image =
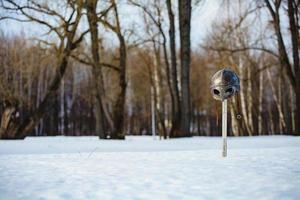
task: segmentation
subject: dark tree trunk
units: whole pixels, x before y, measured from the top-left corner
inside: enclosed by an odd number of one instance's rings
[[[119,81],[120,93],[119,93],[115,104],[113,110],[113,126],[111,126],[111,131],[110,138],[113,139],[125,139],[125,128],[124,124],[125,110],[126,85],[126,62],[127,58],[126,51],[126,45],[124,37],[122,34],[121,29],[118,12],[117,6],[114,0],[111,0],[112,7],[114,12],[114,15],[116,23],[115,25],[110,24],[110,22],[102,18],[108,12],[104,13],[102,17],[98,17],[98,19],[103,25],[107,27],[117,35],[119,42],[119,66],[118,70],[119,76]]]
[[[158,120],[159,134],[161,138],[162,135],[164,139],[167,139],[168,133],[165,124],[165,107],[164,109],[165,96],[159,92],[158,91],[163,89],[163,81],[161,63],[161,54],[160,45],[156,45],[156,41],[153,41],[153,46],[155,54],[156,62],[154,72],[151,72],[151,69],[149,68],[151,86],[155,89],[154,90],[155,109]],[[155,78],[155,74],[157,74],[157,81]],[[158,105],[160,106],[158,108],[157,104]]]
[[[191,1],[187,0],[179,0],[179,17],[180,39],[180,46],[181,68],[181,124],[180,122],[181,130],[180,135],[176,135],[182,137],[186,136],[190,136],[190,95],[189,82],[190,78],[189,74],[190,70],[190,34],[191,12]]]
[[[125,127],[124,123],[125,111],[126,89],[127,84],[126,83],[126,62],[127,58],[126,45],[124,37],[121,32],[121,28],[119,18],[117,6],[114,0],[112,0],[113,7],[116,21],[116,29],[115,31],[117,35],[119,42],[120,47],[119,48],[119,70],[120,68],[119,77],[119,82],[120,92],[117,98],[116,104],[115,104],[114,108],[113,113],[115,128],[112,132],[111,135],[111,139],[125,139]]]
[[[299,14],[297,10],[297,6],[296,1],[292,0],[288,0],[288,11],[289,21],[291,36],[292,45],[293,59],[295,75],[295,84],[294,89],[296,93],[296,105],[295,122],[296,120],[295,126],[296,124],[295,131],[295,135],[296,135],[300,136],[300,85],[300,73],[299,52],[299,27],[299,22],[298,20]]]
[[[297,77],[296,94],[296,106],[295,123],[295,135],[300,136],[300,75],[299,71]]]
[[[119,32],[118,36],[120,44],[119,52],[120,56],[120,61],[119,65],[120,69],[119,78],[119,86],[121,90],[117,98],[116,104],[115,104],[113,112],[114,112],[113,116],[114,116],[115,129],[113,130],[111,135],[111,139],[123,139],[125,138],[124,123],[125,107],[126,87],[126,61],[127,57],[126,52],[126,46],[125,41],[123,35]]]
[[[181,116],[180,101],[178,85],[177,72],[176,52],[175,33],[175,28],[174,13],[173,15],[171,0],[166,0],[166,1],[168,12],[170,26],[169,31],[170,44],[171,60],[171,75],[170,73],[171,83],[172,103],[172,125],[170,133],[170,137],[176,137],[176,136],[180,131],[180,124]]]
[[[101,94],[104,90],[103,88],[103,84],[102,73],[100,63],[99,49],[98,36],[98,23],[96,10],[97,6],[97,0],[90,0],[86,2],[87,12],[87,16],[90,29],[91,41],[91,49],[93,61],[93,78],[94,84],[93,91],[94,89],[95,107],[95,125],[96,123],[95,130],[96,134],[98,135],[100,139],[106,139],[106,136],[104,126],[104,118],[102,105],[103,105]]]

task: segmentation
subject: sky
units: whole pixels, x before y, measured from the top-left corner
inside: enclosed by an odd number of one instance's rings
[[[195,7],[193,7],[191,25],[191,47],[196,48],[205,37],[209,31],[213,22],[216,18],[218,11],[220,7],[220,0],[207,0]],[[21,23],[10,20],[0,21],[0,30],[4,31],[5,35],[13,35],[22,33],[23,34],[30,38],[35,37],[41,37],[47,30],[38,25],[26,23]],[[120,11],[121,23],[126,26],[130,24],[133,20],[137,22],[137,24],[142,24],[142,19],[141,10],[137,10],[137,9],[130,6],[125,6],[127,7],[119,8]],[[111,34],[106,36],[112,44],[116,42],[116,38]],[[176,25],[178,31],[178,22]]]
[[[203,5],[198,7],[194,9],[192,14],[191,29],[191,46],[194,48],[198,46],[198,45],[205,37],[209,32],[211,28],[213,21],[218,17],[218,13],[220,10],[220,0],[207,0]]]

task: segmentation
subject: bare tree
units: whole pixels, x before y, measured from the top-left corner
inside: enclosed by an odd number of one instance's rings
[[[300,74],[299,51],[299,19],[300,15],[299,10],[299,2],[295,0],[288,0],[287,3],[288,8],[287,13],[289,20],[290,35],[292,46],[293,64],[290,60],[288,54],[286,45],[284,42],[282,31],[282,26],[280,26],[281,20],[280,10],[285,2],[279,1],[266,0],[264,1],[272,19],[272,23],[273,27],[276,37],[279,56],[278,58],[281,65],[284,69],[296,95],[296,111],[295,120],[296,122],[300,121]],[[300,135],[300,124],[296,123],[295,131],[295,135]]]
[[[154,33],[154,35],[149,36],[151,37],[150,41],[152,44],[154,48],[154,53],[156,58],[160,57],[160,50],[159,52],[156,50],[160,49],[160,45],[162,48],[162,52],[163,52],[165,68],[168,88],[171,97],[172,119],[172,127],[177,125],[173,123],[175,118],[179,116],[175,114],[174,109],[175,102],[175,98],[174,93],[172,88],[172,84],[173,84],[171,80],[170,69],[169,57],[167,47],[167,37],[164,31],[162,23],[162,5],[158,3],[160,2],[158,1],[154,1],[154,6],[153,4],[154,11],[150,11],[152,10],[147,6],[141,4],[134,1],[130,0],[130,4],[131,4],[138,7],[142,9],[146,16],[148,16],[156,28],[158,32],[158,34]],[[163,124],[162,114],[160,110],[159,115],[159,117],[161,126],[165,126]],[[145,21],[146,25],[148,34],[150,35],[149,30],[149,25],[146,19]],[[167,136],[165,132],[164,137],[165,139]],[[162,69],[157,69],[159,70],[157,71],[162,71]],[[157,37],[159,39],[154,39]],[[159,81],[162,83],[162,80]],[[161,66],[157,66],[159,67],[161,68]],[[176,51],[176,49],[173,50]]]
[[[71,9],[71,14],[66,17],[64,17],[60,14],[54,10],[49,8],[48,4],[40,4],[35,1],[29,1],[24,5],[19,5],[16,1],[10,0],[3,0],[0,7],[6,10],[18,12],[22,17],[20,18],[8,16],[2,18],[5,19],[11,19],[23,22],[34,22],[46,26],[49,30],[49,32],[53,32],[57,35],[60,40],[59,46],[57,47],[57,51],[59,59],[58,65],[56,69],[54,77],[49,86],[46,94],[36,110],[35,110],[20,124],[15,122],[11,129],[15,130],[9,137],[9,139],[17,138],[21,139],[25,138],[27,134],[33,131],[33,130],[47,111],[51,108],[51,103],[56,94],[66,70],[71,52],[74,50],[83,39],[84,35],[89,31],[82,32],[79,37],[76,37],[77,30],[82,16],[82,1],[75,1],[77,2],[69,1],[67,4],[69,9]],[[49,22],[42,20],[37,16],[31,13],[34,12],[39,14],[52,17],[56,17],[61,21],[57,27]]]
[[[126,69],[127,55],[127,51],[125,39],[123,34],[121,28],[118,10],[117,6],[114,0],[111,0],[110,2],[112,6],[114,18],[115,20],[115,24],[110,23],[105,14],[99,17],[98,16],[99,23],[100,22],[106,27],[116,34],[117,37],[119,42],[119,67],[118,65],[119,73],[119,83],[120,91],[115,104],[114,107],[113,114],[114,128],[111,133],[110,137],[112,138],[110,139],[124,139],[125,137],[124,117],[125,115],[126,89],[127,85],[126,80]]]

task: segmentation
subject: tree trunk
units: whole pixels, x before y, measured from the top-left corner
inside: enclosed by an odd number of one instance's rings
[[[295,135],[300,136],[300,70],[299,70],[297,78],[296,93],[296,105],[295,103],[296,108],[295,111],[296,109],[295,120]]]
[[[234,136],[239,136],[239,130],[238,123],[239,123],[236,116],[237,116],[237,114],[235,106],[236,105],[235,98],[239,98],[237,97],[233,97],[233,99],[229,102],[230,114],[231,118],[231,122],[232,132]]]
[[[106,108],[106,107],[103,102],[103,98],[104,92],[102,73],[100,63],[99,49],[98,32],[98,23],[96,10],[97,6],[97,0],[89,0],[86,4],[87,12],[87,16],[90,29],[91,41],[91,49],[93,61],[93,74],[92,72],[93,76],[94,85],[93,89],[94,91],[95,105],[95,117],[96,123],[95,130],[100,139],[106,139],[106,135],[104,127],[104,112],[103,112]],[[111,121],[108,116],[107,122]],[[115,127],[111,127],[112,130]]]
[[[180,40],[180,46],[181,68],[181,120],[180,124],[181,128],[180,134],[175,136],[190,136],[190,90],[189,86],[190,76],[189,74],[190,70],[190,34],[191,12],[191,1],[179,0],[179,18]]]
[[[273,117],[272,104],[269,104],[268,107],[268,111],[269,117],[268,117],[270,125],[269,123],[269,126],[270,130],[268,131],[271,133],[267,135],[273,135],[275,133],[275,129]]]
[[[163,91],[163,79],[161,65],[161,54],[160,45],[156,46],[156,42],[153,42],[154,49],[155,55],[155,60],[154,71],[152,74],[152,80],[154,87],[155,107],[158,119],[159,127],[159,133],[161,138],[161,134],[165,140],[166,138],[167,140],[167,131],[165,125],[165,118],[164,113],[165,115],[164,102],[165,102],[164,95],[161,91],[162,89]]]
[[[279,134],[283,134],[284,131],[285,133],[285,128],[283,123],[281,122],[284,121],[285,123],[286,119],[285,121],[284,109],[282,105],[282,80],[281,73],[278,78],[278,83],[277,81],[278,87],[277,85],[278,93],[277,95],[278,99],[278,104],[279,104],[281,108],[282,116],[280,115],[283,119],[284,120],[279,120]]]
[[[276,94],[275,87],[272,81],[272,78],[270,74],[269,69],[266,69],[268,78],[271,88],[274,100],[276,104],[279,115],[279,123],[283,128],[284,131],[286,126],[286,125],[282,109],[282,106]]]
[[[241,82],[240,80],[240,85],[241,89],[239,95],[240,93],[241,110],[243,118],[243,122],[244,126],[242,133],[242,134],[247,135],[245,134],[250,135],[252,132],[251,128],[249,125],[249,121],[247,111],[247,106],[246,99],[245,94],[246,96],[245,88],[246,90],[245,79],[245,67],[241,57],[239,57],[239,71]]]
[[[65,123],[65,106],[64,108],[65,92],[64,81],[62,78],[61,82],[60,91],[60,96],[59,100],[60,108],[59,119],[60,117],[59,130],[61,135],[64,135],[65,133],[65,125],[64,127]]]
[[[111,139],[125,139],[124,114],[125,116],[124,110],[125,112],[126,84],[126,62],[127,58],[126,45],[125,40],[121,32],[121,28],[120,25],[118,12],[117,7],[114,1],[113,2],[114,10],[116,22],[117,33],[116,33],[118,37],[120,47],[119,48],[119,66],[120,70],[119,75],[119,86],[121,91],[120,92],[117,98],[116,104],[115,104],[113,113],[115,126],[115,130],[111,132]]]
[[[18,111],[17,110],[14,106],[7,106],[9,107],[5,108],[1,118],[0,131],[0,139],[16,139],[15,136],[15,131],[17,130],[19,121],[17,116]]]
[[[252,116],[253,108],[253,99],[252,86],[252,82],[251,69],[252,68],[248,67],[247,72],[248,85],[247,86],[247,97],[248,103],[247,101],[248,110],[247,108],[248,112],[248,121],[250,130],[249,135],[250,136],[254,135],[253,134],[254,127],[253,124],[253,114]]]
[[[258,96],[259,94],[258,100],[259,98],[258,103],[259,103],[258,107],[259,105],[258,112],[258,135],[262,135],[263,129],[263,121],[262,117],[263,105],[263,87],[264,89],[263,80],[263,72],[260,72],[259,75],[259,92]]]
[[[180,122],[181,118],[180,99],[178,85],[177,72],[176,51],[175,27],[174,13],[173,15],[171,0],[166,0],[167,9],[168,9],[169,22],[170,26],[169,31],[170,46],[171,62],[171,71],[170,76],[171,82],[170,80],[170,85],[172,96],[172,118],[171,116],[172,121],[172,125],[170,133],[170,137],[176,137],[177,134],[180,133]]]
[[[295,121],[296,119],[295,135],[300,136],[300,85],[300,71],[299,50],[299,28],[296,27],[299,27],[299,15],[296,1],[292,0],[288,0],[288,11],[289,21],[291,36],[292,45],[293,57],[295,76],[295,84],[294,88],[296,95],[296,106]]]

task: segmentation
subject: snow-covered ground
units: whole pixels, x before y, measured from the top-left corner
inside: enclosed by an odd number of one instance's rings
[[[132,200],[147,199],[151,200],[176,199],[215,200],[222,199],[227,200],[244,199],[281,200],[300,200],[300,137],[282,136],[229,138],[228,145],[228,158],[221,158],[221,138],[212,138],[200,137],[166,140],[155,140],[151,137],[135,137],[131,136],[124,141],[99,140],[95,137],[49,137],[27,138],[23,141],[0,141],[0,199],[6,200],[15,199],[95,199],[104,200],[109,199]]]

